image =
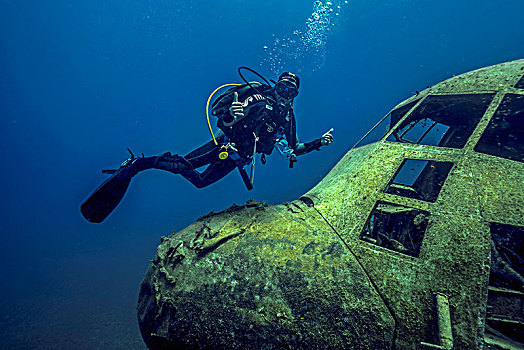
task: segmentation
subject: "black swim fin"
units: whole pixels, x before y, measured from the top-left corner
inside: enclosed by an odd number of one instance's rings
[[[108,179],[93,192],[84,203],[81,204],[81,213],[89,222],[96,223],[101,223],[115,208],[119,204],[126,192],[132,178],[133,177],[122,173],[123,169],[119,169]]]

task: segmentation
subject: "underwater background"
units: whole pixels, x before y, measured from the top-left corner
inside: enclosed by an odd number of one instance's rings
[[[309,0],[224,1],[108,0],[46,1],[0,0],[0,150],[2,157],[0,215],[0,349],[144,349],[136,318],[136,305],[140,283],[161,237],[181,229],[210,211],[219,211],[252,198],[272,204],[294,200],[318,183],[341,157],[390,109],[413,94],[454,75],[482,67],[524,57],[524,37],[522,28],[523,0],[458,0],[454,1],[402,0],[313,1]],[[162,171],[147,171],[135,177],[123,201],[103,224],[90,224],[80,215],[79,205],[107,177],[100,170],[115,168],[129,156],[125,147],[148,156],[167,152],[184,154],[210,140],[205,117],[205,103],[210,93],[221,84],[241,82],[236,69],[243,64],[274,80],[283,70],[296,72],[301,78],[301,91],[294,103],[299,139],[308,142],[334,127],[334,144],[299,158],[293,169],[274,151],[265,165],[257,164],[254,191],[247,192],[237,170],[210,187],[198,190],[181,177]]]

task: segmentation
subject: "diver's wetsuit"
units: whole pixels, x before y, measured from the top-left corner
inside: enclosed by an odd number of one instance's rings
[[[237,166],[236,162],[230,157],[223,160],[219,158],[220,146],[218,146],[212,141],[210,141],[183,157],[190,163],[191,163],[192,169],[185,169],[180,174],[198,188],[203,188],[219,180],[234,170]],[[216,138],[219,145],[225,144],[225,135],[222,135]],[[210,164],[202,173],[194,169]],[[243,158],[243,165],[248,164],[250,160]]]
[[[168,171],[176,174],[180,174],[198,188],[203,188],[221,179],[237,167],[237,163],[230,156],[223,160],[219,158],[220,146],[224,141],[225,135],[217,137],[218,147],[212,140],[193,151],[183,157],[176,155],[172,155],[168,152],[158,156],[134,158],[129,165],[124,165],[118,172],[118,176],[124,181],[131,178],[139,172],[150,169],[156,169]],[[202,173],[194,169],[207,165],[209,165]],[[249,159],[243,159],[242,165],[248,164]]]

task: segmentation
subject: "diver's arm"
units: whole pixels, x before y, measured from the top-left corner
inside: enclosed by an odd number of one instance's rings
[[[322,145],[320,137],[310,142],[305,143],[301,143],[297,142],[297,144],[295,147],[295,155],[299,156],[302,155],[306,154],[314,150],[319,150]]]
[[[333,130],[333,128],[327,132],[322,135],[322,137],[306,143],[302,143],[298,142],[298,139],[295,133],[295,139],[297,142],[295,148],[295,152],[294,152],[297,156],[306,154],[314,150],[320,150],[320,147],[330,145],[333,141],[333,137],[331,133]]]

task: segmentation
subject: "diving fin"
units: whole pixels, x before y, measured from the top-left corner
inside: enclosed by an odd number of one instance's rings
[[[101,223],[115,208],[120,202],[125,194],[133,176],[130,176],[121,172],[126,168],[123,168],[118,170],[92,193],[85,202],[81,204],[81,213],[89,222],[96,223]]]

